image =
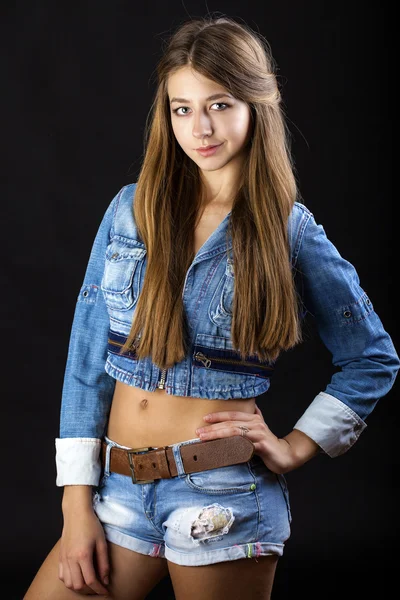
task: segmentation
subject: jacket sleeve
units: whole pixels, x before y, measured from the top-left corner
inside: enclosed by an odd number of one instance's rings
[[[399,368],[400,361],[390,336],[386,331],[367,294],[360,286],[359,277],[354,266],[342,257],[331,241],[327,238],[323,226],[316,223],[312,213],[305,227],[298,255],[297,268],[303,287],[302,295],[306,310],[314,316],[320,338],[332,356],[332,362],[337,368],[325,390],[318,394],[294,426],[314,440],[329,457],[335,457],[344,453],[355,443],[366,426],[365,419],[373,410],[378,400],[387,394],[393,385]]]
[[[98,230],[92,247],[82,286],[78,296],[72,324],[62,390],[59,437],[55,439],[56,455],[56,486],[73,485],[98,485],[101,470],[100,457],[101,439],[105,431],[116,380],[106,373],[105,368],[109,327],[109,317],[101,289],[106,249],[109,243],[115,215],[122,189],[108,206]]]

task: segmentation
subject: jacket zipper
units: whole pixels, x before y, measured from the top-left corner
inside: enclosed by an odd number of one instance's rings
[[[273,370],[273,368],[268,366],[257,363],[254,363],[247,361],[231,359],[227,359],[212,357],[211,359],[202,353],[198,351],[195,355],[195,359],[203,363],[206,368],[210,368],[212,362],[219,362],[231,364],[230,363],[241,365],[245,365],[262,368],[268,370]]]
[[[159,389],[163,389],[165,388],[165,384],[166,378],[167,369],[163,369],[161,372],[161,375],[160,380],[157,385],[157,386]]]
[[[162,371],[161,369],[161,376],[157,386],[159,389],[163,389],[165,388],[165,384],[166,378],[167,369],[163,369]],[[116,346],[122,347],[123,344],[120,343],[112,340],[109,340],[109,343]],[[135,346],[132,347],[135,349]]]

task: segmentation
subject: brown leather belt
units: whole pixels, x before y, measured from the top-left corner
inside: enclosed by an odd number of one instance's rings
[[[161,478],[169,478],[177,476],[178,471],[171,446],[138,448],[128,450],[112,446],[110,453],[109,471],[132,477],[132,483],[148,483]],[[246,462],[250,460],[254,453],[254,444],[247,438],[240,435],[183,445],[180,448],[183,466],[186,473],[192,473]],[[101,451],[101,461],[104,469],[107,444],[103,439]]]

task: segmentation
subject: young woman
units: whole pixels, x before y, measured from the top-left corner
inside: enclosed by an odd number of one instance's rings
[[[227,18],[193,18],[181,25],[170,40],[158,65],[158,85],[139,180],[122,188],[109,205],[96,236],[77,304],[72,328],[62,395],[60,437],[56,439],[57,485],[63,487],[63,533],[37,573],[24,599],[70,600],[80,594],[110,595],[114,600],[142,600],[168,572],[177,600],[212,598],[270,598],[277,561],[290,534],[291,515],[285,473],[299,467],[321,451],[334,458],[355,444],[375,403],[391,389],[400,365],[397,353],[354,269],[339,253],[307,207],[299,202],[273,61],[264,39],[244,24]],[[301,342],[301,322],[307,311],[315,317],[321,337],[339,369],[286,436],[279,438],[268,428],[255,398],[268,390],[277,356]]]

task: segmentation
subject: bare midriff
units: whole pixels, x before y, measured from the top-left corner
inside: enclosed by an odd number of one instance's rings
[[[109,419],[107,435],[110,439],[120,444],[134,448],[150,446],[159,447],[199,437],[196,433],[197,428],[207,424],[202,418],[210,412],[233,411],[239,411],[255,414],[255,398],[238,399],[230,400],[206,399],[171,395],[167,393],[165,389],[158,389],[153,392],[146,392],[139,388],[117,381],[115,388]],[[194,241],[194,253],[196,254],[204,243],[225,217],[232,206],[228,203],[224,201],[210,203],[203,212],[195,230]]]
[[[210,412],[231,411],[241,411],[251,414],[255,413],[255,398],[224,400],[177,396],[167,394],[165,390],[159,389],[153,392],[146,392],[139,388],[117,381],[115,387],[108,424],[107,435],[110,439],[120,444],[134,448],[150,446],[156,447],[163,446],[199,437],[196,433],[197,428],[207,424],[202,418]]]

